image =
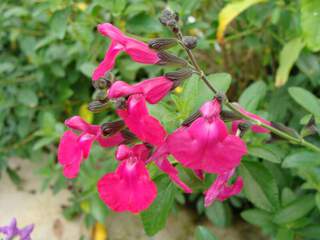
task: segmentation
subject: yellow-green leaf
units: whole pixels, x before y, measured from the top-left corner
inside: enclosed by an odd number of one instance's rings
[[[320,1],[318,0],[302,0],[301,3],[301,25],[304,39],[306,43],[307,47],[313,51],[320,51],[320,29],[319,25],[320,21]]]
[[[301,38],[297,38],[293,39],[287,43],[285,45],[281,51],[280,53],[280,57],[279,62],[280,62],[276,75],[276,80],[275,85],[278,87],[282,86],[287,82],[289,75],[291,69],[298,58],[300,53],[303,48],[305,44]]]
[[[93,119],[93,113],[88,110],[88,104],[83,104],[80,106],[79,113],[80,117],[82,118],[89,123],[92,123]]]
[[[229,23],[238,16],[238,15],[251,6],[258,3],[264,2],[267,0],[242,0],[238,1],[232,2],[228,4],[220,11],[219,16],[219,24],[217,34],[217,38],[220,43],[222,43],[224,39],[224,33]]]

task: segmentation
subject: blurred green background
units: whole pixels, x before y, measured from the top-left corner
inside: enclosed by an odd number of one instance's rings
[[[59,139],[64,130],[63,121],[70,116],[79,115],[88,121],[98,123],[115,117],[111,114],[92,115],[86,108],[94,92],[91,82],[91,72],[102,59],[110,41],[99,35],[95,28],[98,23],[111,22],[129,35],[144,41],[157,37],[170,36],[170,32],[159,23],[158,18],[161,11],[168,6],[180,14],[184,34],[198,36],[198,46],[194,53],[207,73],[228,72],[232,78],[231,86],[227,93],[230,99],[237,100],[250,111],[261,114],[269,120],[280,122],[296,129],[315,144],[319,144],[319,129],[311,132],[304,126],[314,117],[313,126],[317,128],[320,122],[320,55],[320,0],[272,0],[268,1],[190,0],[162,1],[140,0],[100,0],[84,1],[62,0],[40,1],[18,1],[2,0],[0,4],[0,133],[0,171],[5,171],[17,185],[22,184],[18,173],[8,165],[8,158],[19,156],[41,164],[37,172],[43,176],[43,191],[50,185],[55,193],[68,186],[75,196],[64,216],[71,218],[81,213],[86,214],[85,223],[90,226],[96,221],[102,221],[108,212],[105,206],[98,200],[95,185],[101,175],[115,167],[116,161],[100,161],[101,159],[112,158],[112,151],[106,152],[97,148],[93,149],[94,153],[85,164],[78,179],[71,182],[62,177],[60,168],[56,163],[56,147]],[[320,155],[312,155],[301,148],[283,143],[263,144],[267,137],[248,134],[246,138],[249,148],[248,165],[243,165],[239,173],[244,176],[247,186],[242,196],[233,198],[225,204],[218,203],[208,210],[203,209],[201,196],[194,194],[189,198],[177,192],[176,199],[178,204],[188,203],[196,209],[199,215],[206,214],[216,225],[225,226],[229,224],[232,208],[236,217],[241,210],[252,209],[242,216],[250,223],[260,226],[266,233],[279,239],[294,239],[294,235],[310,239],[319,239],[320,229],[313,226],[320,221],[320,211],[314,208],[316,203],[320,206]],[[188,106],[193,98],[204,93],[195,91],[191,82],[182,87],[182,93],[173,93],[174,109],[165,102],[151,109],[153,114],[160,116],[166,127],[172,129],[194,110]],[[158,66],[145,66],[133,62],[123,53],[117,60],[116,67],[113,71],[120,80],[134,82],[145,78],[162,74],[164,70]],[[285,221],[272,222],[266,220],[286,207],[291,201],[284,197],[302,202],[312,198],[309,209],[293,208],[285,211],[303,211],[300,215]],[[217,29],[223,18],[220,13],[223,8],[229,17],[237,11],[239,15],[225,30],[224,42],[216,41]],[[260,171],[271,186],[271,190],[252,173]],[[180,49],[174,49],[174,53],[184,56]],[[261,200],[256,195],[266,196]],[[262,222],[254,220],[260,217]],[[308,164],[301,164],[305,160]]]

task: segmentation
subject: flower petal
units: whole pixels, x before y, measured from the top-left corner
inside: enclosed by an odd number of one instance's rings
[[[161,145],[164,141],[166,134],[166,132],[159,121],[155,118],[149,114],[146,105],[145,100],[142,95],[131,95],[128,100],[127,105],[128,105],[127,109],[118,109],[117,111],[118,115],[122,118],[131,132],[133,133],[141,140],[157,146]]]
[[[148,161],[154,161],[155,164],[164,172],[169,176],[171,180],[181,188],[187,193],[192,193],[192,192],[191,188],[186,185],[179,177],[177,169],[168,161],[167,157],[169,153],[166,144],[164,144],[158,148],[153,154]]]
[[[60,141],[58,149],[58,159],[59,163],[63,166],[64,170],[64,176],[68,178],[72,178],[76,177],[79,171],[81,162],[83,158],[83,154],[82,149],[78,141],[79,137],[70,130],[67,130],[63,135],[60,140]]]
[[[162,77],[157,77],[145,80],[139,83],[132,85],[130,85],[122,81],[116,81],[111,87],[108,92],[108,97],[111,98],[127,97],[133,94],[143,94],[145,98],[149,103],[154,104],[161,100],[162,98],[166,96],[173,86],[173,82],[165,77],[161,76]]]
[[[117,212],[129,211],[133,213],[138,213],[148,208],[156,197],[157,191],[156,186],[151,180],[147,170],[144,163],[141,161],[130,162],[130,160],[126,160],[121,162],[117,169],[115,173],[111,173],[107,174],[100,179],[98,183],[98,191],[101,199],[113,210]]]
[[[238,177],[234,184],[228,186],[228,182],[231,177],[233,176],[235,169],[230,170],[232,171],[228,171],[220,175],[218,175],[214,182],[209,189],[205,194],[205,207],[207,207],[213,203],[216,199],[222,201],[234,195],[239,194],[243,187],[243,181],[241,177]]]
[[[104,137],[100,135],[98,135],[97,139],[96,139],[102,147],[107,148],[117,146],[121,144],[125,140],[121,133],[119,132],[113,135],[108,137]]]
[[[103,60],[94,71],[92,77],[92,78],[94,81],[104,77],[106,73],[114,67],[115,61],[116,58],[123,49],[122,45],[121,45],[114,41],[112,41],[107,51]]]
[[[100,126],[90,124],[84,120],[79,116],[74,116],[66,120],[65,121],[65,125],[69,128],[87,133],[94,135],[98,135],[100,131]]]

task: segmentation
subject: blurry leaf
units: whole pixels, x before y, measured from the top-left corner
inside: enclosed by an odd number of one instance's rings
[[[275,86],[279,87],[284,85],[287,82],[289,75],[291,69],[298,58],[300,53],[304,46],[304,43],[301,38],[296,38],[285,44],[285,45],[281,51],[280,53],[279,62],[279,66],[277,70]]]
[[[275,211],[279,206],[279,197],[277,185],[275,180],[272,175],[267,168],[264,167],[261,163],[255,162],[243,161],[240,167],[240,174],[243,178],[244,182],[244,192],[247,198],[255,205],[260,208],[270,212]]]
[[[320,166],[320,155],[319,153],[304,151],[302,152],[300,152],[292,154],[286,157],[283,162],[282,166],[286,168],[304,168]]]
[[[229,3],[220,11],[219,16],[219,24],[217,32],[217,39],[221,44],[224,40],[224,33],[229,23],[245,10],[251,6],[258,3],[264,2],[267,0],[239,0],[241,1],[237,1]]]
[[[299,229],[298,234],[304,237],[314,239],[319,239],[320,233],[320,229],[318,224],[313,225],[309,226]]]
[[[21,103],[29,107],[34,107],[38,105],[38,98],[35,92],[30,89],[23,89],[19,91],[18,100]]]
[[[314,195],[308,194],[310,195],[305,195],[300,197],[296,200],[287,206],[279,210],[275,215],[273,221],[278,224],[287,224],[294,221],[299,219],[308,214],[315,206],[315,204]]]
[[[162,29],[161,25],[157,19],[145,13],[140,13],[142,14],[139,14],[130,19],[127,23],[126,29],[131,30],[129,31],[136,34],[143,33],[148,33],[148,34],[156,32],[160,32]]]
[[[93,72],[96,66],[97,65],[92,64],[94,63],[88,62],[86,62],[80,65],[80,70],[83,74],[89,78],[91,78]]]
[[[33,150],[37,150],[45,146],[47,146],[55,140],[55,138],[51,137],[45,137],[47,138],[42,138],[34,143],[33,147],[32,148]]]
[[[95,195],[95,196],[91,198],[90,205],[90,211],[94,218],[101,223],[104,223],[106,218],[109,213],[109,209],[106,206],[101,200],[98,196],[99,195]]]
[[[195,234],[195,239],[198,240],[218,240],[208,229],[202,226],[198,226],[196,229]]]
[[[127,1],[128,0],[113,0],[112,13],[112,15],[117,16],[119,16],[124,9],[126,5]]]
[[[205,210],[206,215],[213,224],[219,227],[226,227],[230,225],[232,216],[230,208],[227,204],[219,201],[216,201],[207,208]]]
[[[279,228],[276,236],[276,240],[294,240],[294,232],[289,229],[285,228],[280,228],[280,230]]]
[[[282,206],[286,206],[291,203],[295,200],[296,200],[297,197],[296,196],[291,189],[286,187],[286,188],[283,189],[281,193],[281,202]]]
[[[268,161],[276,163],[280,163],[281,161],[281,160],[277,154],[266,147],[262,147],[262,146],[260,147],[249,147],[249,154],[256,157],[264,159]]]
[[[18,186],[20,186],[22,182],[22,181],[21,177],[17,174],[17,172],[9,167],[7,167],[6,170],[7,173],[12,182]]]
[[[251,112],[255,111],[259,103],[265,96],[267,88],[266,84],[262,81],[257,81],[244,90],[239,99],[239,101],[240,105],[246,109],[247,111]]]
[[[317,192],[316,196],[315,194],[315,199],[316,205],[319,211],[320,211],[320,192]]]
[[[67,29],[68,23],[68,18],[70,13],[70,9],[68,8],[54,12],[53,16],[51,17],[50,26],[50,33],[53,37],[54,36],[59,39],[63,39],[65,35]]]
[[[101,223],[97,222],[96,222],[93,229],[93,236],[92,240],[107,240],[108,238],[107,230],[105,225]]]
[[[288,91],[292,98],[300,105],[308,111],[317,117],[319,117],[320,115],[320,100],[316,97],[310,92],[300,87],[290,87]]]
[[[92,123],[93,119],[93,114],[92,112],[88,110],[88,105],[89,104],[85,103],[81,105],[79,111],[79,116],[83,119],[89,123]]]
[[[297,65],[301,71],[305,74],[311,79],[314,84],[319,84],[320,82],[320,61],[316,55],[314,54],[308,53],[305,53],[301,54],[297,62]]]
[[[255,225],[262,227],[263,227],[266,225],[272,224],[272,214],[271,214],[268,212],[260,209],[254,208],[256,209],[249,209],[241,212],[241,217],[249,223]]]
[[[320,49],[320,30],[319,26],[320,18],[320,1],[318,0],[301,0],[301,25],[304,39],[306,43],[307,47],[313,51],[319,51]]]
[[[150,207],[146,210],[140,214],[146,233],[150,236],[152,236],[165,227],[167,219],[174,202],[174,198],[176,189],[173,183],[169,181],[169,179],[163,175],[156,178],[155,181],[158,188],[158,192],[157,197]]]

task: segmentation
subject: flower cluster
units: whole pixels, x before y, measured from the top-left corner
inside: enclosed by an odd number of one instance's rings
[[[205,193],[205,205],[209,206],[213,201],[218,200],[222,201],[231,196],[239,193],[244,185],[241,176],[237,178],[233,184],[228,184],[242,158],[247,152],[245,143],[239,136],[237,128],[244,121],[240,119],[233,122],[230,131],[222,119],[221,114],[222,108],[221,99],[217,97],[203,104],[197,115],[172,133],[168,133],[158,120],[149,113],[147,103],[156,104],[183,81],[192,75],[192,70],[187,67],[186,61],[164,51],[177,43],[175,39],[156,39],[147,44],[127,36],[109,22],[98,25],[98,31],[112,40],[104,59],[95,70],[92,77],[94,87],[103,92],[97,101],[91,104],[91,110],[100,110],[108,102],[116,102],[116,112],[120,120],[109,123],[105,123],[101,126],[89,124],[77,116],[71,118],[65,121],[66,126],[71,129],[65,132],[60,141],[58,152],[59,163],[63,166],[64,174],[67,178],[77,177],[82,161],[87,158],[90,152],[91,145],[96,141],[103,147],[117,147],[115,157],[120,162],[115,172],[108,173],[101,178],[98,183],[98,191],[101,198],[111,209],[118,212],[127,211],[138,213],[148,208],[157,196],[157,189],[148,172],[147,165],[152,162],[186,193],[191,193],[192,189],[180,179],[178,169],[167,159],[171,154],[183,167],[191,169],[202,181],[206,174],[216,174],[217,176],[211,187]],[[133,61],[145,64],[172,64],[183,67],[175,72],[166,73],[162,76],[151,78],[132,85],[110,77],[110,72],[115,64],[115,59],[120,52],[124,52],[130,56]],[[195,44],[194,38],[184,38],[186,42],[193,48]],[[266,132],[266,130],[258,126],[251,126],[252,130],[258,132]],[[161,21],[170,26],[175,30],[175,26],[168,22],[166,18]],[[241,110],[259,120],[262,118]],[[75,134],[72,130],[80,132]]]
[[[21,229],[18,229],[16,220],[17,219],[13,218],[8,226],[0,227],[0,238],[3,233],[5,236],[4,240],[12,240],[17,239],[18,236],[20,240],[31,240],[31,232],[33,231],[34,225],[32,224],[25,227]]]

